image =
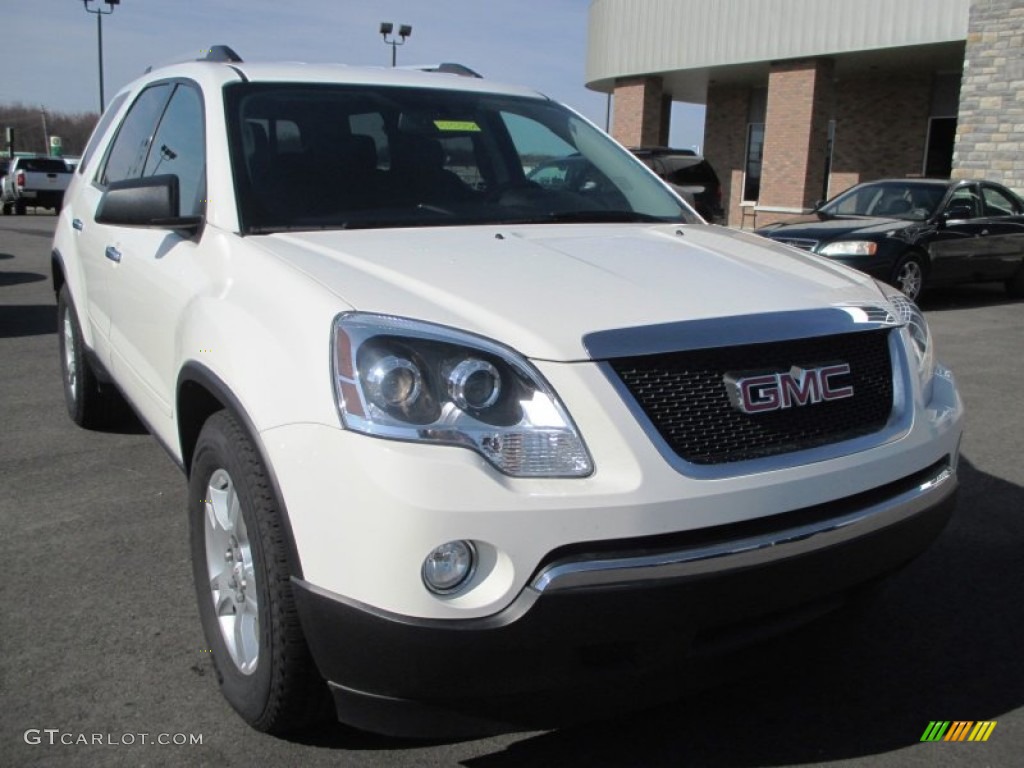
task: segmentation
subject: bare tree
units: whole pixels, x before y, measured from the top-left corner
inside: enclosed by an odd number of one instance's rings
[[[62,140],[63,154],[73,156],[81,154],[99,117],[95,112],[69,113],[49,110],[42,106],[34,107],[20,103],[0,104],[0,131],[8,127],[13,128],[15,132],[15,151],[49,154],[49,136],[59,136]]]

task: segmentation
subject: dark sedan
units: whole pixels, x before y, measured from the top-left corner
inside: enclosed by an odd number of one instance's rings
[[[920,179],[874,181],[855,185],[817,208],[810,216],[760,228],[758,234],[832,259],[865,272],[901,289],[909,297],[916,300],[926,286],[983,281],[1004,281],[1010,297],[1024,298],[1024,201],[1009,189],[990,181],[959,181]]]

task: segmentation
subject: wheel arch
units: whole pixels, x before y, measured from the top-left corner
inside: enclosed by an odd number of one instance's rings
[[[926,277],[931,270],[931,256],[928,249],[919,243],[909,244],[899,254],[897,258],[900,259],[909,254],[917,256],[921,261]]]
[[[901,288],[897,280],[899,272],[905,263],[911,260],[916,261],[920,266],[920,287],[914,301],[918,300],[929,284],[932,264],[928,249],[917,243],[908,243],[905,247],[896,251],[891,265],[888,270],[887,282],[897,288]]]
[[[253,421],[227,384],[208,368],[196,362],[189,362],[179,373],[176,390],[176,418],[182,465],[186,477],[190,478],[194,451],[203,426],[209,417],[222,410],[226,410],[234,416],[253,442],[268,477],[276,502],[290,558],[292,577],[303,578],[301,563],[285,501],[273,467]]]
[[[63,259],[59,250],[55,248],[51,252],[50,262],[51,270],[51,279],[53,290],[55,295],[59,294],[62,288],[67,281]]]
[[[73,244],[66,242],[62,243],[69,252],[65,252],[55,241],[50,254],[51,285],[56,299],[65,286],[67,287],[88,353],[93,356],[95,363],[98,359],[93,354],[96,340],[93,333],[93,328],[88,317],[88,285],[82,272],[82,266],[76,257]],[[60,229],[58,222],[58,234]]]

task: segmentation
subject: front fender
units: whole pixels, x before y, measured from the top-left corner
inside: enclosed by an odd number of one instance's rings
[[[176,386],[179,436],[182,449],[183,467],[187,477],[191,477],[191,462],[194,448],[203,424],[212,413],[222,409],[227,410],[235,416],[248,434],[258,453],[274,496],[286,542],[291,555],[290,565],[292,576],[303,578],[301,562],[295,541],[287,508],[273,465],[270,460],[263,441],[248,411],[235,395],[230,386],[213,372],[200,363],[194,361],[187,364],[180,372]],[[193,385],[198,390],[189,392]]]

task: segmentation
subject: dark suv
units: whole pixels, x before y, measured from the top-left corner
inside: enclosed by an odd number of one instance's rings
[[[720,223],[724,217],[721,185],[717,175],[711,165],[702,157],[691,150],[662,147],[633,147],[630,151],[663,179],[675,188],[687,201],[691,203],[700,215],[710,223]]]

